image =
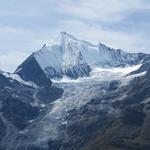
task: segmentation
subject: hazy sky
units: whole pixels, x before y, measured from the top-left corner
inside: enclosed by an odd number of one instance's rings
[[[111,47],[116,48],[120,48],[130,52],[150,52],[150,0],[0,0],[0,69],[7,71],[13,71],[16,67],[22,61],[30,54],[34,51],[39,49],[46,43],[60,32],[65,31],[74,35],[81,39],[88,40],[95,43],[101,42]]]

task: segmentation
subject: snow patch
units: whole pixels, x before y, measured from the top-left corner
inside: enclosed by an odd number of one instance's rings
[[[3,72],[2,74],[7,78],[12,80],[9,81],[13,82],[13,80],[15,80],[25,85],[30,86],[35,88],[38,86],[31,82],[25,82],[18,74],[14,74]]]
[[[144,71],[144,72],[132,75],[126,77],[122,79],[122,81],[121,86],[125,86],[129,84],[129,82],[130,82],[134,79],[138,77],[140,77],[144,76],[147,72],[148,71]]]

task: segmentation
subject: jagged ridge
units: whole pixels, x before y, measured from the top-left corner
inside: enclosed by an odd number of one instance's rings
[[[116,50],[108,47],[101,43],[97,45],[92,44],[86,41],[80,40],[79,40],[73,36],[65,32],[61,32],[59,36],[52,42],[46,45],[46,44],[39,50],[32,54],[32,59],[34,59],[39,66],[45,73],[47,77],[52,78],[61,78],[64,76],[68,76],[72,78],[76,78],[90,75],[90,71],[95,67],[101,67],[105,68],[116,67],[122,67],[136,65],[142,62],[147,55],[148,54],[140,53],[127,53],[120,49]],[[25,62],[29,62],[30,56],[26,61],[17,68],[16,72],[20,75],[25,74],[21,72],[27,67]],[[27,73],[28,68],[27,68],[25,73]]]

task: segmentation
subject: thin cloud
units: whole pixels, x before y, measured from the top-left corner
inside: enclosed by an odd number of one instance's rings
[[[67,21],[60,22],[60,28],[65,31],[71,32],[72,33],[78,37],[91,41],[95,43],[99,43],[100,42],[105,44],[108,46],[118,49],[123,49],[130,52],[139,52],[145,49],[145,53],[149,51],[148,47],[150,47],[148,39],[141,38],[141,37],[124,33],[125,32],[118,31],[104,30],[102,26],[94,24],[89,25],[80,21],[72,20],[65,20]],[[75,30],[72,30],[73,29]]]
[[[14,72],[18,65],[18,64],[22,63],[23,60],[28,57],[28,54],[23,52],[15,51],[11,52],[1,52],[0,59],[0,70],[2,70],[10,72]]]
[[[61,13],[64,13],[65,15],[69,15],[72,17],[77,17],[83,19],[98,21],[109,21],[107,22],[115,21],[119,21],[125,18],[127,14],[128,14],[133,11],[143,9],[149,8],[150,5],[145,4],[142,0],[123,0],[125,1],[119,0],[104,0],[106,1],[94,0],[90,1],[84,0],[73,1],[63,0],[62,2],[58,1],[57,4],[56,10]]]

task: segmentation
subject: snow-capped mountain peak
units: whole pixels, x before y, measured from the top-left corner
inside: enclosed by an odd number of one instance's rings
[[[136,65],[140,63],[143,58],[147,56],[146,54],[138,53],[128,53],[122,50],[117,50],[110,48],[105,45],[101,43],[95,45],[87,41],[81,40],[77,38],[72,35],[65,32],[61,32],[59,35],[47,44],[44,45],[41,49],[37,51],[32,54],[32,57],[43,71],[49,78],[61,78],[64,76],[68,76],[74,78],[76,78],[84,76],[89,76],[92,69],[96,67],[104,68],[121,67]],[[18,70],[23,67],[25,67],[24,65],[20,65],[17,69]]]
[[[59,34],[49,41],[46,45],[47,47],[51,47],[53,45],[62,45],[66,43],[66,42],[73,41],[80,41],[72,35],[65,32],[60,32]]]
[[[38,63],[43,70],[47,73],[50,78],[60,77],[67,74],[68,76],[75,77],[86,75],[88,75],[90,70],[89,67],[83,57],[80,49],[81,41],[77,39],[73,36],[65,32],[61,32],[55,39],[46,45],[43,46],[42,49],[41,49],[33,54]]]

